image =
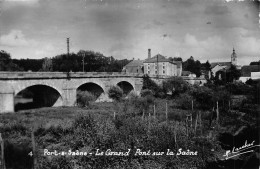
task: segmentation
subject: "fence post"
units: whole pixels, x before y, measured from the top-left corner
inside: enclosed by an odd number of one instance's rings
[[[175,120],[174,131],[174,135],[175,145],[176,150],[177,148],[177,126],[178,126],[176,121]]]
[[[115,121],[116,118],[116,113],[115,111],[113,115]]]
[[[34,128],[32,128],[31,136],[32,142],[32,151],[33,155],[32,153],[33,157],[33,169],[38,169],[37,158],[36,151],[36,147],[34,133]]]
[[[198,114],[197,112],[195,123],[195,136],[196,134],[197,125],[198,119]]]
[[[154,119],[156,119],[156,115],[155,104],[154,105]]]
[[[217,125],[219,121],[219,113],[218,100],[217,102],[217,108],[216,109],[217,117],[216,121],[217,119]]]
[[[6,169],[5,164],[4,151],[4,139],[3,141],[2,137],[0,132],[0,137],[1,151],[1,160],[0,158],[1,162],[0,160],[0,166],[2,169]]]
[[[168,124],[168,113],[167,100],[166,103],[166,121]]]

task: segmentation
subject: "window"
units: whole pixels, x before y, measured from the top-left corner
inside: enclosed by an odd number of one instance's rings
[[[163,66],[163,69],[165,69],[165,66]]]
[[[163,74],[165,74],[165,70],[163,70]]]
[[[157,74],[157,70],[156,69],[155,74]]]
[[[148,74],[150,74],[150,71],[148,71]]]

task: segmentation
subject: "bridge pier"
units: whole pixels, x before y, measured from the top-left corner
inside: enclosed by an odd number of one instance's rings
[[[63,99],[64,97],[63,102],[63,106],[74,106],[76,102],[76,89],[74,88],[64,88],[63,91]]]
[[[12,88],[6,87],[8,88],[2,88],[2,91],[0,88],[0,113],[13,112],[14,112],[14,90],[13,92]]]

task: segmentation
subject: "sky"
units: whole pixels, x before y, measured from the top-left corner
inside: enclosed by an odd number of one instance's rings
[[[238,59],[239,65],[245,65],[251,62],[260,60],[260,10],[258,1],[220,0],[0,0],[0,50],[4,50],[11,54],[11,58],[25,58],[38,59],[46,57],[52,57],[67,52],[66,38],[70,37],[70,52],[77,53],[80,49],[93,51],[102,53],[106,56],[112,56],[118,59],[146,59],[148,55],[148,48],[150,48],[152,55],[161,54],[168,57],[181,57],[185,60],[192,56],[196,60],[214,62],[229,61],[234,46]]]

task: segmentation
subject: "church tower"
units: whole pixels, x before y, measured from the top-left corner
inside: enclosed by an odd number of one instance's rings
[[[233,65],[237,65],[237,56],[235,52],[235,49],[233,47],[233,53],[231,55],[231,64]]]

